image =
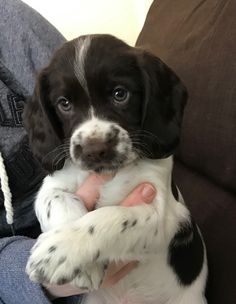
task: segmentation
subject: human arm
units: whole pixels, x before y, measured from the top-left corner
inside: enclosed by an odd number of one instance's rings
[[[13,304],[21,303],[28,304],[47,304],[51,303],[44,291],[39,284],[34,283],[30,281],[25,271],[25,266],[28,258],[30,254],[30,251],[34,244],[35,240],[20,236],[12,237],[4,238],[0,239],[0,303]]]

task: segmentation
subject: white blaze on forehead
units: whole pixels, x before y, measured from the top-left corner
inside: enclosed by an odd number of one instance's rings
[[[91,106],[89,110],[89,117],[92,118],[90,119],[95,118],[95,111],[93,107]]]
[[[91,42],[91,36],[87,36],[87,37],[83,38],[85,37],[80,38],[76,41],[75,48],[75,55],[74,68],[75,74],[78,80],[88,96],[89,96],[87,81],[85,75],[85,61]]]

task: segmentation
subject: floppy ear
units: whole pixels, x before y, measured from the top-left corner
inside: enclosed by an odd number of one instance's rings
[[[147,52],[143,52],[141,58],[141,64],[144,80],[144,92],[145,90],[142,117],[142,127],[145,138],[145,143],[148,143],[149,149],[151,150],[152,154],[150,158],[161,158],[166,157],[172,154],[178,145],[180,139],[180,135],[183,112],[187,99],[187,92],[185,87],[173,71],[158,58]]]
[[[64,164],[64,159],[59,159],[59,152],[56,148],[62,144],[62,131],[57,117],[52,105],[49,100],[49,90],[48,73],[46,68],[39,73],[33,95],[28,101],[25,107],[23,115],[23,120],[25,128],[28,133],[29,138],[29,142],[34,155],[41,163],[43,168],[47,170],[50,174],[54,171],[62,168]]]

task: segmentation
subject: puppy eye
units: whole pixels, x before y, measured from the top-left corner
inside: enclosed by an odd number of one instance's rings
[[[72,104],[69,100],[62,96],[58,98],[57,101],[57,105],[60,111],[65,112],[67,112],[71,110],[72,108]]]
[[[130,93],[125,87],[121,86],[116,86],[118,87],[115,87],[112,93],[112,95],[113,103],[117,105],[125,105],[128,101],[130,97]]]

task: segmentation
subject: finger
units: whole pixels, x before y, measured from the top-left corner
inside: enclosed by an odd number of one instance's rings
[[[85,293],[85,290],[82,290],[70,284],[59,285],[49,284],[43,284],[44,287],[50,295],[51,296],[55,298],[61,297],[65,297],[82,294]]]
[[[127,262],[111,262],[108,266],[107,270],[106,271],[105,278],[108,278],[112,276],[116,273],[122,268],[129,263]]]
[[[121,204],[123,206],[127,206],[125,207],[137,205],[145,203],[152,203],[157,193],[157,192],[153,185],[148,183],[145,183],[138,186],[125,198]]]
[[[111,266],[112,269],[113,267],[114,273],[112,274],[106,274],[106,275],[102,284],[101,287],[104,288],[111,286],[115,284],[124,277],[131,271],[137,267],[138,263],[137,261],[134,261],[127,264],[121,263],[115,264],[118,266]],[[122,265],[123,265],[121,268],[119,267]],[[116,267],[116,272],[115,270]]]
[[[94,206],[96,202],[99,197],[99,187],[107,180],[111,178],[111,174],[100,174],[102,175],[94,174],[90,174],[85,180],[76,192],[75,194],[80,198],[85,205],[89,212],[90,211],[94,209]]]

